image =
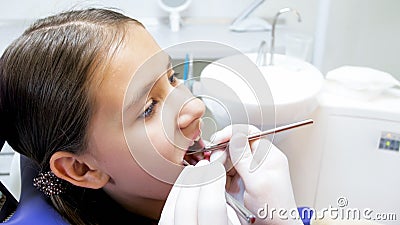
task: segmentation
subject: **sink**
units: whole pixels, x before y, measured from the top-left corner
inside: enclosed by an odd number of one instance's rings
[[[257,53],[251,53],[240,56],[234,56],[223,58],[207,65],[203,70],[200,76],[201,85],[200,94],[207,97],[203,99],[206,105],[215,116],[216,120],[223,126],[233,123],[249,123],[258,126],[271,126],[291,123],[310,118],[311,113],[318,107],[317,96],[322,88],[324,80],[322,73],[311,64],[302,60],[288,56],[279,54],[274,54],[274,65],[270,66],[256,66],[255,64]],[[240,110],[246,113],[239,113]],[[260,110],[264,111],[260,114]]]
[[[305,61],[289,56],[278,54],[274,54],[274,65],[270,66],[260,66],[259,68],[267,81],[271,91],[276,109],[276,120],[277,124],[282,124],[289,123],[308,118],[313,111],[317,108],[318,104],[316,97],[321,90],[324,82],[323,74],[313,65]],[[256,58],[256,54],[252,54],[248,57],[254,61]]]

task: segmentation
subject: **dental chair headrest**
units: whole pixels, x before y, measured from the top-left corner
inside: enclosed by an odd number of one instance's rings
[[[1,151],[5,143],[5,139],[4,141],[0,136],[0,151]]]
[[[38,170],[29,158],[22,155],[20,156],[21,176],[21,194],[19,203],[15,212],[10,219],[3,223],[9,225],[52,225],[56,224],[61,225],[68,225],[67,221],[63,219],[53,207],[47,202],[44,194],[38,190],[33,186],[33,178],[38,174]],[[2,146],[1,141],[0,146]]]

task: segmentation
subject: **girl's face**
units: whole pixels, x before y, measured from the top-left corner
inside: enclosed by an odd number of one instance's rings
[[[90,123],[89,143],[88,150],[84,155],[94,165],[110,177],[109,182],[104,186],[104,190],[128,210],[150,217],[157,217],[170,190],[173,183],[182,169],[183,158],[187,149],[200,134],[200,122],[205,110],[203,103],[191,94],[174,75],[169,56],[163,52],[147,31],[143,27],[130,24],[124,42],[113,58],[104,74],[99,75],[99,86],[93,88],[95,97],[95,106],[94,115]]]

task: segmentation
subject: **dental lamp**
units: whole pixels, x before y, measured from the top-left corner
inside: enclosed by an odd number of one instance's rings
[[[266,0],[254,0],[251,4],[240,13],[233,21],[229,27],[231,31],[239,32],[258,31],[264,31],[271,30],[271,24],[269,23],[265,20],[261,18],[257,17],[250,17],[248,16]]]

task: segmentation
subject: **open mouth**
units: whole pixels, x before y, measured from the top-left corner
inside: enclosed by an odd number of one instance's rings
[[[208,159],[209,161],[209,156],[208,152],[199,152],[199,153],[187,155],[185,153],[185,156],[183,158],[183,165],[188,164],[193,165],[197,164],[197,162],[204,159]],[[193,144],[190,146],[189,146],[187,150],[190,148],[196,147],[197,148],[203,148],[205,145],[203,139],[201,139],[201,135],[197,135],[199,136],[193,140]]]

